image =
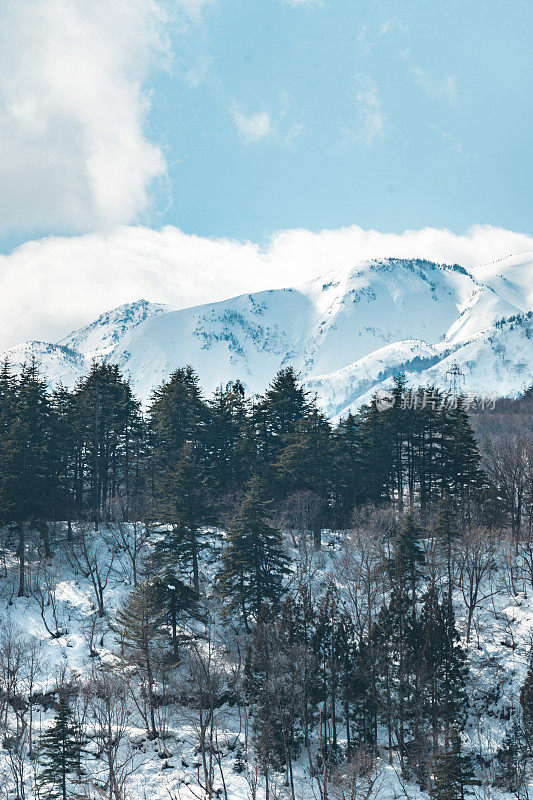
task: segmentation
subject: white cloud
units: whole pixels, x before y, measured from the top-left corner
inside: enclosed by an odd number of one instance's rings
[[[438,102],[445,103],[452,105],[456,104],[458,100],[458,80],[457,76],[449,74],[441,75],[428,73],[419,67],[412,67],[411,72],[413,77],[414,83],[420,87],[428,97]]]
[[[165,32],[166,17],[159,0],[20,0],[2,0],[0,16],[0,228],[7,230],[89,230],[135,220],[147,207],[153,181],[165,174],[165,162],[160,148],[148,141],[144,126],[150,98],[142,86],[155,59],[168,54]]]
[[[362,143],[369,146],[377,139],[383,137],[385,133],[386,117],[382,107],[377,84],[370,75],[361,74],[356,77],[356,92],[350,96],[354,103],[356,116],[355,127],[342,128],[343,145]]]
[[[429,123],[429,128],[438,134],[438,135],[446,145],[450,147],[456,154],[466,158],[475,158],[476,154],[468,154],[465,149],[461,141],[450,132],[443,129],[433,123]]]
[[[0,257],[0,348],[28,339],[56,340],[114,306],[142,298],[166,302],[176,308],[222,299],[244,292],[293,285],[369,257],[417,257],[472,267],[516,252],[533,251],[533,237],[495,227],[475,226],[462,235],[431,228],[399,234],[388,234],[353,226],[344,229],[319,231],[289,230],[274,235],[267,248],[225,239],[210,239],[187,235],[172,227],[156,231],[141,227],[122,227],[112,232],[66,238],[56,237],[23,245],[9,255]]]
[[[176,0],[177,6],[192,18],[199,18],[205,7],[213,4],[217,0]]]
[[[248,143],[255,143],[265,138],[273,133],[273,126],[270,114],[266,111],[262,111],[250,114],[245,113],[237,108],[233,108],[232,117],[236,125],[239,135]]]

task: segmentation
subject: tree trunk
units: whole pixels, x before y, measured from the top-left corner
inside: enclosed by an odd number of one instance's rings
[[[25,592],[25,540],[24,523],[20,521],[17,525],[18,531],[18,545],[19,567],[19,587],[17,597],[23,597]]]

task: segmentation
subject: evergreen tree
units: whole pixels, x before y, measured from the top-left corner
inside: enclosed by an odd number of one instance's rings
[[[464,800],[465,795],[471,792],[472,787],[481,784],[475,778],[471,758],[467,755],[463,755],[460,735],[456,728],[451,728],[445,750],[435,757],[430,793],[431,800]]]
[[[410,732],[416,747],[420,743],[420,733],[419,657],[421,633],[417,607],[419,601],[420,565],[424,563],[424,557],[419,543],[420,531],[410,511],[404,517],[402,526],[395,542],[395,548],[390,564],[392,588],[389,603],[381,609],[376,626],[372,634],[373,644],[378,650],[381,689],[385,696],[382,703],[382,713],[386,721],[390,746],[394,732],[397,742],[402,770],[407,773],[408,739]]]
[[[298,423],[307,416],[309,409],[307,393],[298,382],[297,374],[291,366],[280,370],[277,374],[254,410],[254,421],[257,433],[261,460],[265,469],[277,460],[286,442],[286,437],[293,433]]]
[[[431,582],[425,595],[420,617],[421,640],[420,679],[420,692],[424,721],[430,727],[432,738],[432,748],[435,753],[439,746],[439,734],[442,730],[447,735],[452,726],[461,729],[465,721],[467,704],[466,683],[468,670],[465,654],[461,646],[453,617],[449,620],[450,606],[446,596],[441,603],[436,586]]]
[[[332,500],[332,510],[336,523],[343,528],[349,527],[355,506],[363,501],[362,476],[362,462],[363,458],[361,447],[360,421],[350,412],[345,419],[340,421],[333,434],[333,475]]]
[[[259,481],[254,478],[228,533],[226,546],[222,555],[221,565],[217,575],[217,586],[219,592],[226,602],[228,610],[236,610],[241,612],[246,631],[250,631],[249,620],[251,613],[257,620],[264,604],[278,605],[283,589],[283,578],[288,572],[289,560],[284,550],[281,533],[268,525],[268,503],[262,499]]]
[[[440,411],[445,401],[440,391],[436,387],[432,386],[426,389],[410,390],[408,397],[408,403],[413,421],[412,440],[412,475],[421,509],[425,509],[441,496],[440,472],[442,437],[442,415]]]
[[[332,581],[318,609],[313,638],[313,644],[318,666],[318,696],[322,705],[322,729],[320,733],[324,758],[329,761],[335,755],[338,743],[337,720],[342,704],[347,715],[347,724],[349,727],[349,706],[346,702],[347,696],[342,696],[343,683],[345,689],[349,689],[352,667],[350,660],[350,653],[353,636],[353,628],[351,620],[341,607],[337,590]]]
[[[249,410],[243,386],[240,381],[228,383],[225,388],[217,388],[212,399],[209,403],[210,415],[208,435],[209,464],[208,471],[208,481],[213,493],[219,496],[227,494],[235,495],[241,486],[248,480],[255,461],[253,430],[249,416]]]
[[[149,421],[151,441],[156,470],[160,473],[171,471],[175,466],[186,443],[190,443],[196,450],[203,451],[206,446],[206,427],[210,418],[209,411],[203,400],[197,374],[190,365],[175,371],[163,385],[154,391],[149,410]]]
[[[157,518],[159,522],[170,524],[171,529],[164,532],[156,547],[155,561],[183,572],[191,568],[194,591],[199,594],[199,554],[207,546],[202,528],[213,522],[213,511],[209,500],[205,483],[205,472],[191,443],[187,443],[182,448],[181,457],[174,467],[165,472],[160,482],[158,499]]]
[[[530,662],[525,681],[520,690],[520,704],[522,711],[523,726],[526,744],[530,755],[533,755],[533,650],[530,656]]]
[[[411,614],[416,615],[416,605],[418,600],[417,589],[422,573],[420,568],[425,562],[425,557],[420,542],[422,532],[416,521],[412,511],[408,511],[404,516],[403,521],[395,541],[395,549],[391,564],[392,578],[395,583],[405,583],[410,590]]]
[[[68,800],[77,796],[75,786],[82,776],[81,756],[85,742],[83,738],[80,725],[76,722],[71,708],[66,697],[61,692],[56,714],[52,726],[47,729],[41,738],[38,757],[41,768],[38,777],[38,783],[41,797],[47,800]]]
[[[0,417],[5,436],[0,445],[0,512],[5,522],[15,522],[18,537],[19,579],[18,596],[23,596],[25,591],[25,523],[42,521],[51,513],[50,498],[54,493],[53,481],[52,434],[53,429],[52,412],[45,382],[39,375],[34,359],[29,365],[24,366],[19,381],[12,381],[8,365],[4,365],[0,382],[0,406]],[[10,400],[13,404],[10,411],[4,405]]]
[[[457,502],[465,519],[470,519],[471,508],[476,492],[481,489],[482,483],[480,468],[480,456],[475,437],[464,404],[464,399],[460,397],[456,401],[447,403],[441,412],[440,417],[442,435],[441,440],[440,471],[441,495],[448,494]]]
[[[437,506],[437,514],[434,526],[434,535],[445,554],[447,569],[447,593],[450,601],[452,597],[453,585],[453,566],[452,562],[453,546],[454,540],[460,535],[458,529],[456,517],[450,496],[445,492],[440,499]]]
[[[367,406],[363,407],[359,413],[361,465],[361,485],[363,501],[379,506],[384,503],[391,500],[393,480],[392,468],[394,456],[389,444],[390,419],[388,410],[379,410],[375,399]]]
[[[494,784],[497,788],[510,792],[518,798],[527,797],[527,791],[522,794],[527,780],[528,766],[528,757],[530,753],[525,739],[523,726],[515,718],[505,736],[501,746],[496,754],[496,768]]]
[[[144,687],[144,695],[148,704],[146,719],[147,728],[153,737],[157,736],[155,717],[155,695],[154,691],[155,679],[154,674],[156,666],[162,662],[165,636],[163,613],[158,605],[154,590],[147,582],[142,582],[135,587],[122,607],[117,613],[115,626],[124,656],[131,663],[140,668]]]
[[[180,636],[177,629],[188,619],[199,619],[198,604],[198,595],[191,587],[186,585],[171,568],[165,567],[151,585],[154,591],[154,599],[159,608],[163,613],[163,620],[170,626],[172,641],[174,660],[177,664],[179,660],[179,650]]]
[[[304,700],[301,670],[305,660],[302,644],[294,628],[293,609],[288,609],[284,604],[284,611],[277,620],[260,620],[254,630],[251,645],[248,650],[244,672],[244,687],[248,703],[253,709],[253,724],[254,746],[263,765],[286,770],[290,785],[293,784],[292,761],[298,753],[302,738],[304,722],[303,711]]]
[[[319,550],[321,543],[321,526],[324,520],[330,496],[331,478],[331,430],[326,418],[314,407],[304,418],[297,423],[293,432],[286,435],[285,444],[275,465],[279,488],[278,493],[285,496],[299,492],[311,491],[319,499],[323,511],[317,516],[313,533],[315,548]]]
[[[2,364],[0,371],[0,518],[4,525],[12,520],[14,508],[13,503],[13,496],[16,483],[16,469],[12,462],[14,455],[8,443],[11,436],[13,424],[17,414],[17,398],[16,394],[17,382],[7,359]]]
[[[76,437],[75,464],[77,510],[79,515],[83,507],[88,509],[95,523],[96,530],[101,516],[109,516],[111,504],[122,494],[127,508],[130,498],[131,461],[133,440],[140,432],[139,404],[134,398],[129,383],[123,379],[117,365],[94,363],[88,375],[79,382],[73,393],[70,417]]]

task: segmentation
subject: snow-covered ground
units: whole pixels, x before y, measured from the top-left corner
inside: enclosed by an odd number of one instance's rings
[[[112,626],[117,610],[132,587],[131,568],[126,557],[108,549],[109,533],[105,528],[96,537],[99,557],[106,570],[111,565],[104,595],[106,617],[99,620],[91,581],[73,566],[63,534],[59,534],[53,557],[45,567],[39,565],[36,557],[30,560],[29,596],[16,598],[17,572],[14,559],[7,556],[0,580],[1,629],[21,632],[37,645],[40,665],[33,693],[51,691],[61,675],[64,679],[90,683],[105,663],[115,663],[120,649]],[[533,590],[526,570],[509,573],[509,545],[499,544],[481,587],[482,600],[475,611],[468,654],[470,669],[468,692],[470,708],[464,739],[468,749],[490,761],[504,737],[511,709],[518,706],[518,694],[525,677],[533,635]],[[161,707],[159,721],[165,738],[149,739],[130,697],[130,710],[124,743],[125,752],[129,753],[127,789],[127,800],[191,800],[204,797],[199,786],[198,720],[194,711],[176,702]],[[216,767],[217,796],[235,800],[265,797],[260,776],[237,767],[245,746],[243,718],[231,700],[216,710],[221,771]],[[350,537],[343,534],[325,534],[323,552],[312,556],[316,590],[324,592],[333,571],[342,590],[346,576],[346,551],[354,552]],[[385,800],[402,797],[427,800],[427,795],[401,780],[397,764],[389,765],[384,750],[378,760],[377,798]],[[227,677],[235,672],[237,659],[228,630],[217,627],[213,640],[214,659]],[[303,800],[320,796],[309,772],[306,757],[303,753],[295,767],[296,798]],[[12,800],[15,796],[7,752],[0,749],[0,796]],[[98,786],[105,769],[91,744],[83,764]],[[457,623],[465,645],[466,611],[462,591],[458,586],[454,595]],[[168,697],[186,693],[189,677],[185,666],[167,686]],[[274,775],[270,797],[290,797],[282,775]],[[35,705],[34,715],[45,728],[53,712],[45,705]],[[26,766],[26,798],[36,798],[32,781],[33,762],[30,758]],[[214,556],[201,567],[205,585],[209,586],[214,564]],[[479,797],[499,798],[499,793],[485,787],[476,790]],[[44,613],[49,629],[61,633],[53,639],[42,622]],[[213,532],[214,549],[220,548],[220,536]],[[89,641],[96,655],[90,655]],[[286,545],[293,547],[289,536]]]

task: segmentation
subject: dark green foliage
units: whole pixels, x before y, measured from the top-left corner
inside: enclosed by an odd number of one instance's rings
[[[420,616],[421,640],[420,681],[421,709],[424,725],[430,726],[433,743],[433,749],[437,749],[439,733],[442,729],[446,733],[453,726],[460,729],[465,722],[467,705],[466,684],[468,671],[465,654],[460,644],[453,614],[453,609],[446,596],[441,603],[435,584],[431,583],[426,592]]]
[[[480,784],[474,774],[471,758],[463,754],[460,734],[457,729],[451,728],[444,752],[439,753],[435,756],[430,792],[431,800],[464,800],[465,795],[472,791],[472,787]]]
[[[343,528],[349,527],[355,506],[360,503],[363,497],[363,478],[362,467],[363,457],[360,430],[360,423],[351,412],[345,419],[340,421],[339,425],[333,433],[332,454],[333,475],[332,488],[332,512],[336,524]]]
[[[209,418],[209,413],[202,397],[197,375],[190,365],[175,371],[164,384],[154,391],[149,411],[150,428],[155,462],[155,470],[164,472],[174,467],[185,444],[189,443],[195,448],[204,448],[206,443],[206,428]]]
[[[523,725],[515,719],[506,734],[501,746],[496,755],[496,771],[494,785],[518,797],[527,796],[528,756],[530,752],[525,738]]]
[[[94,363],[88,376],[80,381],[72,394],[70,408],[65,411],[73,432],[75,468],[74,481],[75,500],[78,516],[83,508],[88,509],[96,524],[101,517],[108,515],[110,507],[119,496],[124,497],[126,508],[129,500],[131,474],[135,466],[133,456],[135,440],[141,435],[142,430],[139,415],[139,404],[134,398],[128,382],[123,379],[116,365]]]
[[[253,723],[254,747],[263,765],[271,765],[275,770],[290,766],[293,758],[297,756],[303,738],[304,718],[304,698],[302,678],[302,671],[305,666],[305,646],[295,634],[291,610],[274,621],[264,621],[260,619],[253,633],[253,639],[246,658],[244,687],[248,701],[253,708]]]
[[[156,590],[145,581],[135,587],[122,607],[116,614],[115,628],[124,658],[140,670],[148,705],[146,716],[146,723],[151,735],[155,737],[157,733],[155,718],[155,668],[164,661],[165,645],[167,638],[164,628],[164,614],[157,601]]]
[[[229,610],[235,610],[241,614],[245,627],[249,629],[248,622],[251,614],[257,620],[264,604],[275,605],[279,602],[283,589],[283,578],[288,572],[289,560],[284,550],[281,533],[268,524],[269,504],[263,499],[259,481],[254,480],[245,496],[227,535],[227,542],[222,556],[220,569],[217,575],[217,587]]]
[[[288,367],[279,371],[273,380],[265,394],[254,410],[254,422],[259,449],[259,455],[264,469],[277,460],[286,443],[286,437],[294,432],[298,423],[306,417],[309,409],[306,391],[299,385],[296,373],[292,367]]]
[[[520,691],[520,704],[522,711],[523,726],[526,744],[530,755],[533,755],[533,653],[530,658],[530,664],[525,681]]]
[[[214,516],[207,492],[204,466],[199,462],[198,454],[191,443],[186,443],[182,448],[179,459],[174,466],[169,466],[161,477],[155,514],[158,522],[170,525],[170,530],[164,532],[157,544],[155,556],[156,563],[184,572],[191,570],[194,590],[199,593],[199,573],[198,558],[201,551],[206,545],[204,534],[202,529],[213,521]]]
[[[209,403],[210,415],[208,439],[209,457],[208,480],[214,494],[221,496],[228,494],[236,494],[248,479],[255,464],[255,447],[252,424],[249,413],[249,404],[245,397],[244,386],[237,380],[235,383],[228,383],[225,389],[220,388],[215,391],[213,398]]]
[[[67,698],[61,692],[53,724],[45,732],[41,738],[38,755],[40,768],[38,776],[38,783],[41,797],[47,800],[66,800],[79,796],[76,790],[76,784],[80,782],[82,776],[81,757],[85,743],[80,726],[75,720]]]
[[[162,612],[165,623],[170,626],[174,658],[176,664],[179,659],[179,644],[182,636],[179,630],[183,624],[192,619],[199,619],[198,604],[198,594],[189,586],[184,583],[172,569],[166,567],[152,583],[154,601]]]
[[[0,444],[0,512],[5,522],[13,521],[22,522],[41,519],[50,513],[49,496],[54,472],[52,466],[52,412],[44,380],[39,375],[36,364],[32,362],[29,366],[24,367],[19,379],[13,379],[10,374],[9,365],[5,363],[0,376],[0,425],[2,429],[2,438]]]

